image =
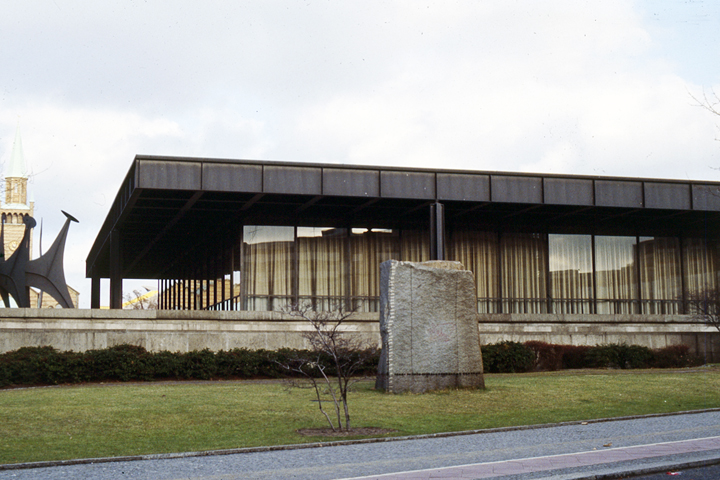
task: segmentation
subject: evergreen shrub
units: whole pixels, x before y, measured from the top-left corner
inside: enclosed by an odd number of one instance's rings
[[[590,368],[612,368],[619,369],[642,368],[647,368],[651,365],[653,358],[653,353],[649,348],[635,345],[617,344],[606,344],[593,347],[585,354]]]
[[[484,371],[488,373],[513,373],[526,372],[531,370],[535,363],[535,353],[531,348],[519,342],[505,341],[499,343],[486,345],[481,348]]]
[[[134,381],[233,378],[284,378],[291,374],[280,366],[289,359],[314,355],[308,350],[282,349],[273,351],[238,348],[227,351],[212,352],[208,349],[184,353],[163,351],[159,352],[147,352],[142,346],[120,345],[104,349],[81,352],[60,352],[51,347],[25,347],[0,355],[0,388],[15,385],[49,385],[67,383],[118,381]],[[485,373],[508,373],[547,370],[589,368],[681,368],[700,365],[702,360],[691,354],[687,345],[677,345],[655,350],[639,346],[620,344],[600,345],[595,347],[559,345],[535,341],[524,343],[507,341],[483,346],[482,353]],[[363,352],[356,352],[367,359],[359,374],[370,376],[376,375],[380,352],[374,348],[370,356]],[[333,364],[324,356],[321,361],[328,365]],[[334,374],[329,368],[327,374]]]
[[[529,341],[524,343],[524,345],[531,349],[535,355],[533,369],[539,371],[555,371],[563,368],[563,345],[557,345],[539,341]]]
[[[700,357],[690,353],[690,347],[686,345],[674,345],[655,350],[654,353],[653,367],[658,368],[682,368],[702,365],[703,361]]]

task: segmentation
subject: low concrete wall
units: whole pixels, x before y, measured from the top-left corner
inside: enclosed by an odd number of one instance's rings
[[[12,351],[24,346],[52,346],[58,349],[79,351],[104,348],[125,343],[142,346],[151,351],[226,350],[242,347],[253,349],[304,348],[308,346],[303,336],[310,328],[306,322],[279,312],[230,312],[146,310],[34,309],[0,309],[0,352]],[[720,334],[716,329],[694,322],[686,316],[642,315],[569,315],[491,314],[480,316],[479,327],[481,343],[488,344],[506,340],[520,341],[537,340],[556,344],[590,345],[613,343],[625,343],[657,348],[678,344],[688,344],[693,351],[713,362],[720,362]],[[359,336],[369,345],[380,345],[378,313],[355,314],[344,326],[347,331]]]
[[[490,344],[505,340],[522,342],[534,340],[557,344],[580,345],[595,345],[617,343],[645,346],[653,349],[680,344],[689,345],[692,352],[702,356],[708,362],[720,362],[720,334],[716,328],[699,323],[690,316],[678,315],[617,315],[507,314],[480,314],[479,330],[482,344]]]
[[[60,350],[81,351],[104,348],[121,344],[141,345],[150,351],[177,351],[184,352],[208,348],[214,351],[245,347],[251,349],[308,348],[303,333],[311,330],[307,322],[279,312],[230,312],[146,310],[30,309],[0,309],[0,352],[12,351],[24,346],[52,346]],[[356,314],[352,321],[345,324],[345,330],[361,337],[369,345],[379,345],[380,336],[377,314]]]

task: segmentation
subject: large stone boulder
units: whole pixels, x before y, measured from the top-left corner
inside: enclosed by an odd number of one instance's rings
[[[381,264],[381,298],[380,327],[382,339],[382,349],[376,384],[376,388],[395,393],[406,392],[421,392],[449,388],[484,388],[483,371],[478,329],[477,303],[473,275],[458,262],[436,261],[419,263],[390,260]]]

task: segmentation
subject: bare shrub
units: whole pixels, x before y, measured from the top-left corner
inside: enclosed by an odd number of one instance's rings
[[[292,356],[279,362],[284,369],[301,377],[288,380],[290,387],[309,388],[314,390],[319,409],[325,417],[332,430],[347,431],[351,429],[351,423],[348,400],[348,394],[352,385],[360,379],[357,374],[367,370],[368,365],[378,355],[377,348],[367,348],[356,336],[348,335],[343,325],[355,310],[346,310],[341,302],[326,311],[314,311],[311,304],[294,305],[286,309],[287,314],[305,321],[312,327],[303,335],[311,347],[306,353],[297,352]],[[335,423],[325,408],[327,403],[334,409]]]

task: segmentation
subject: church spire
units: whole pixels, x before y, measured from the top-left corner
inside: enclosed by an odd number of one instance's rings
[[[5,174],[5,204],[17,206],[24,208],[29,208],[27,201],[27,189],[28,177],[23,153],[19,127],[19,120],[11,155]]]
[[[21,136],[20,138],[19,120],[18,122],[14,142],[9,164],[8,164],[5,175],[6,178],[27,178],[27,173],[22,146]]]

